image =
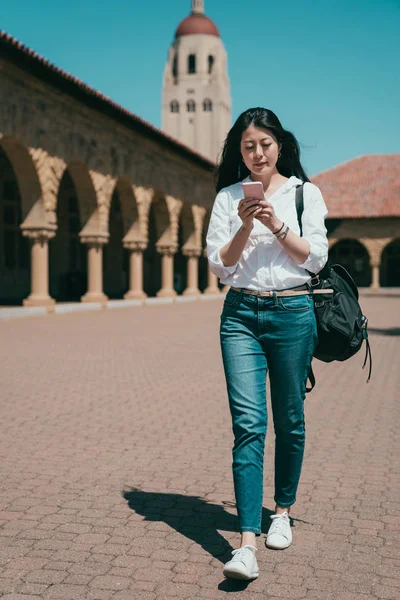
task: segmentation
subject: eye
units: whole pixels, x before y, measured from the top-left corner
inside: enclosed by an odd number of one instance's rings
[[[253,149],[253,146],[245,146],[245,150],[249,150],[248,151]]]
[[[264,144],[263,146],[264,148],[268,148],[272,145],[270,144]]]

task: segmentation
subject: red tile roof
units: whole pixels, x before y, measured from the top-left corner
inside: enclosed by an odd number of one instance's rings
[[[73,95],[82,101],[99,110],[113,118],[122,122],[127,126],[136,130],[154,139],[161,144],[182,155],[210,171],[214,170],[215,164],[207,158],[166,134],[143,119],[116,103],[106,96],[87,85],[79,79],[59,68],[46,59],[5,32],[0,29],[0,53],[14,61],[34,75]]]
[[[400,154],[388,154],[386,155],[370,155],[358,157],[312,177],[312,181],[320,188],[323,195],[329,211],[328,218],[354,218],[387,217],[400,217]]]

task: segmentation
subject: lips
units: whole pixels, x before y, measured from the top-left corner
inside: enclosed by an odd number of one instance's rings
[[[260,163],[254,164],[255,167],[259,167],[264,166],[268,164],[267,162],[262,162],[264,163]]]

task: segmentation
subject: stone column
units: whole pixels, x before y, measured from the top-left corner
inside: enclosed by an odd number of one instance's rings
[[[22,229],[22,235],[29,238],[31,242],[31,293],[23,302],[23,306],[53,306],[55,303],[54,299],[49,296],[49,264],[48,241],[56,235],[54,229],[37,228],[39,229]]]
[[[201,249],[183,249],[182,251],[184,255],[188,258],[187,267],[187,288],[184,290],[183,295],[188,296],[197,296],[201,294],[201,293],[198,287],[199,270],[198,265],[199,261],[199,257],[201,254]]]
[[[103,236],[90,235],[81,236],[81,242],[88,246],[88,289],[85,295],[81,297],[81,302],[97,302],[104,303],[109,299],[103,292],[103,246],[107,241],[107,237]]]
[[[380,261],[378,262],[374,261],[371,263],[372,273],[372,279],[370,289],[374,291],[378,291],[380,288]]]
[[[213,294],[220,294],[220,290],[218,286],[218,280],[217,276],[213,273],[208,264],[208,282],[207,287],[204,291],[204,294],[210,295]],[[207,259],[207,253],[205,248],[204,253],[204,255]]]
[[[157,250],[162,256],[162,288],[157,292],[156,297],[169,297],[173,298],[177,295],[175,290],[173,286],[174,276],[174,255],[177,251],[177,246],[158,246]]]
[[[130,273],[129,277],[130,283],[130,290],[124,295],[124,299],[135,299],[144,300],[148,296],[143,290],[143,253],[147,246],[147,243],[143,241],[128,241],[123,243],[123,246],[130,251]]]

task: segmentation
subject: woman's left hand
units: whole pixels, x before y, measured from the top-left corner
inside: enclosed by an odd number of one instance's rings
[[[276,231],[282,226],[282,222],[276,215],[273,206],[267,201],[260,201],[259,205],[262,209],[254,218],[260,221],[264,225],[271,231]]]

